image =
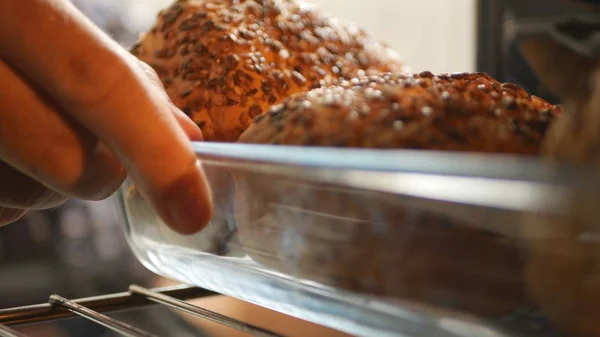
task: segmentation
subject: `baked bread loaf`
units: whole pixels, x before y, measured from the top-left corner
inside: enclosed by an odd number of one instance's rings
[[[315,183],[291,181],[283,177],[239,172],[234,174],[236,188],[235,212],[240,240],[251,257],[266,266],[301,278],[364,293],[386,296],[495,317],[504,315],[526,304],[522,259],[516,241],[473,224],[441,212],[426,201],[373,192],[352,190]],[[484,74],[435,75],[425,72],[416,75],[394,74],[357,78],[292,96],[255,119],[253,125],[239,138],[242,143],[396,149],[413,149],[537,155],[548,126],[560,109],[512,84],[501,84]]]
[[[291,0],[180,0],[161,12],[155,25],[132,49],[133,54],[156,70],[174,104],[185,112],[201,127],[205,141],[235,141],[257,115],[292,94],[332,83],[336,79],[389,71],[398,72],[407,70],[394,51],[355,26],[326,15],[311,5]]]
[[[393,148],[521,154],[538,154],[550,122],[559,109],[540,98],[530,95],[523,89],[513,84],[502,84],[484,74],[468,73],[436,76],[429,72],[411,75],[397,75],[387,74],[341,81],[338,85],[314,90],[296,95],[275,106],[267,113],[258,116],[251,127],[239,138],[241,143],[254,143],[317,146],[333,146],[367,148]]]

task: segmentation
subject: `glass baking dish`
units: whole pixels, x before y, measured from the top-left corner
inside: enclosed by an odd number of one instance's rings
[[[211,224],[197,235],[181,236],[167,228],[127,180],[117,195],[129,244],[140,261],[151,270],[163,276],[202,287],[358,336],[580,336],[577,326],[584,325],[571,313],[592,303],[594,286],[580,280],[596,270],[588,264],[595,256],[597,220],[598,176],[585,168],[560,166],[535,158],[412,151],[317,148],[213,143],[194,143],[194,147],[212,189],[215,211]],[[572,290],[590,288],[590,294],[572,294]],[[581,272],[584,276],[563,277]]]

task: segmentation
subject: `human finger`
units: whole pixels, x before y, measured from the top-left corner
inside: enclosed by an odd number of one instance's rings
[[[117,158],[89,132],[65,112],[49,97],[28,83],[24,76],[0,60],[0,159],[37,181],[65,195],[85,199],[101,199],[110,195],[121,183],[125,176],[125,172]]]
[[[23,72],[34,82],[46,91],[80,123],[88,129],[117,155],[142,193],[154,206],[162,217],[179,232],[190,233],[201,229],[210,220],[212,203],[205,179],[199,168],[188,138],[158,88],[147,78],[133,57],[104,34],[80,13],[68,1],[16,0],[6,0],[3,9],[5,18],[0,21],[0,38],[4,43],[0,56]]]
[[[4,163],[0,161],[0,207],[16,209],[46,209],[56,207],[67,201],[67,197],[56,192],[36,181]]]

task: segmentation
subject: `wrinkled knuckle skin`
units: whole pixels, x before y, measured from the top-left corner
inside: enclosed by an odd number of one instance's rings
[[[25,210],[6,208],[0,207],[0,226],[6,225],[14,222],[18,220],[24,215],[26,211]]]
[[[111,196],[121,185],[127,176],[125,170],[121,167],[107,168],[109,167],[96,167],[86,171],[79,181],[71,187],[71,195],[78,198],[86,200],[92,200],[96,201],[105,199]]]
[[[66,197],[52,190],[46,186],[22,173],[0,160],[0,207],[16,209],[45,209],[58,206],[66,200]]]
[[[127,79],[131,78],[131,68],[128,62],[115,55],[108,53],[104,53],[100,55],[90,55],[86,54],[79,57],[72,57],[69,62],[67,67],[64,71],[64,78],[60,92],[70,103],[74,104],[78,107],[85,107],[92,108],[102,104],[116,89],[123,86]]]
[[[14,192],[13,190],[12,195],[0,195],[0,207],[4,206],[6,207],[22,209],[47,209],[57,207],[64,203],[67,199],[66,197],[47,188],[41,185],[37,185],[35,186],[23,186],[28,189]]]

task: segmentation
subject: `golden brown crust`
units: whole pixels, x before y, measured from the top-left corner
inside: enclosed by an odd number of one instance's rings
[[[330,87],[319,88],[307,93],[296,94],[255,119],[254,123],[240,138],[240,142],[317,146],[334,146],[376,148],[398,148],[486,152],[493,153],[535,154],[539,152],[540,145],[550,122],[560,109],[537,97],[529,95],[525,90],[513,84],[502,84],[484,74],[468,73],[436,76],[429,72],[414,75],[400,74],[356,78]]]
[[[175,105],[184,110],[202,129],[206,141],[235,141],[255,116],[292,94],[328,84],[341,77],[349,78],[363,74],[391,71],[405,71],[396,53],[358,28],[325,15],[312,6],[290,0],[191,0],[177,2],[159,14],[157,23],[132,49],[132,53],[157,71]]]

